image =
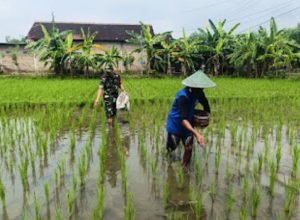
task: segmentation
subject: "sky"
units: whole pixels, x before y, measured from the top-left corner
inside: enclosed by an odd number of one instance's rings
[[[0,42],[5,42],[5,36],[19,38],[26,35],[35,21],[51,21],[51,14],[54,13],[56,22],[106,23],[137,24],[141,21],[144,23],[152,25],[155,33],[169,31],[173,31],[173,36],[180,37],[184,28],[187,34],[197,31],[198,28],[203,28],[208,26],[208,19],[212,19],[215,22],[225,19],[227,20],[225,28],[229,29],[239,22],[241,23],[236,32],[245,32],[256,29],[261,25],[268,28],[270,16],[276,17],[277,24],[280,28],[293,27],[300,23],[300,0],[205,0],[149,0],[145,1],[139,0],[86,0],[82,1],[60,0],[0,0]]]

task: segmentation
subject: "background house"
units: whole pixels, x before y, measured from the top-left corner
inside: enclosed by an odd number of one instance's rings
[[[97,33],[94,42],[102,45],[108,49],[114,46],[119,49],[122,54],[126,52],[128,53],[137,48],[137,45],[133,45],[126,42],[126,40],[131,39],[127,32],[134,32],[140,34],[142,31],[141,25],[137,24],[105,24],[83,23],[75,23],[55,22],[55,26],[61,31],[71,31],[73,34],[75,44],[83,41],[81,34],[81,29],[83,29],[87,34],[88,30],[92,33]],[[24,49],[26,45],[22,44],[18,45],[4,43],[0,45],[0,64],[5,72],[13,71],[30,72],[34,71],[37,72],[44,72],[49,70],[37,61],[39,60],[35,56]],[[44,25],[49,32],[52,28],[52,22],[35,22],[32,26],[27,35],[27,40],[32,41],[36,41],[43,38],[43,33],[40,25]],[[144,68],[145,54],[141,53],[134,53],[135,60],[130,69],[133,71],[142,71]],[[14,48],[18,49],[17,60],[18,64],[13,60],[10,51]],[[153,27],[150,26],[152,34],[154,34]],[[120,70],[123,71],[123,66],[119,65]]]

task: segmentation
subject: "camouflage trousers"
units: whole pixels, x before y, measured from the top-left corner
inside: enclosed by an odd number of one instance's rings
[[[116,103],[117,97],[109,95],[105,95],[104,98],[104,103],[106,115],[107,118],[111,118],[115,116],[117,112],[116,105]]]

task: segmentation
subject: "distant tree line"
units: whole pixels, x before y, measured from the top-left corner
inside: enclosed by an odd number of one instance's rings
[[[176,39],[172,38],[172,32],[166,32],[154,35],[152,33],[150,27],[141,23],[142,33],[127,32],[132,38],[126,42],[137,45],[137,50],[129,52],[121,52],[115,47],[108,49],[98,44],[94,44],[95,33],[86,32],[82,31],[83,42],[79,44],[74,44],[73,39],[73,35],[71,31],[67,31],[59,32],[54,23],[51,31],[42,26],[44,37],[38,41],[30,43],[27,47],[31,49],[39,58],[43,62],[47,65],[57,74],[76,74],[80,73],[88,75],[96,72],[108,66],[118,67],[120,64],[124,66],[125,70],[130,72],[130,68],[134,60],[133,53],[139,53],[143,52],[145,55],[145,72],[150,75],[154,73],[163,73],[171,75],[172,73],[177,72],[186,75],[191,73],[198,69],[202,69],[209,74],[216,76],[226,76],[259,77],[271,76],[274,77],[286,77],[293,71],[297,71],[300,65],[300,24],[296,28],[286,29],[278,29],[275,19],[271,17],[269,29],[260,27],[257,31],[253,32],[234,34],[239,25],[239,23],[228,29],[224,28],[226,20],[216,23],[209,19],[209,27],[205,28],[200,28],[188,37],[183,29],[182,37]]]

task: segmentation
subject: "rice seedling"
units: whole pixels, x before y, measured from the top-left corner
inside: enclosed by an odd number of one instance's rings
[[[178,188],[182,189],[184,185],[184,178],[183,167],[180,165],[178,165],[177,168],[176,176],[177,184]]]
[[[218,147],[217,152],[215,156],[215,164],[214,162],[215,166],[215,173],[217,176],[219,172],[219,168],[221,159],[221,149],[222,148]]]
[[[75,132],[73,128],[72,129],[70,135],[70,143],[69,145],[71,158],[74,158],[75,147],[76,147]]]
[[[253,169],[252,173],[254,182],[256,183],[258,181],[259,169],[259,165],[255,162],[253,165]]]
[[[280,166],[281,154],[281,144],[278,144],[276,150],[276,162],[277,160],[276,168],[277,173],[278,171]]]
[[[298,165],[299,158],[300,154],[300,150],[298,146],[296,144],[293,146],[292,155],[292,175],[295,177],[297,177]]]
[[[77,190],[77,179],[75,175],[73,173],[72,178],[72,191],[75,193]]]
[[[34,201],[35,215],[35,220],[42,220],[41,213],[41,207],[40,203],[37,199],[35,193],[34,194]]]
[[[242,220],[247,220],[247,206],[246,205],[242,205],[239,211],[239,219]]]
[[[49,202],[49,186],[48,182],[45,182],[44,185],[44,189],[45,197],[48,204]]]
[[[260,174],[262,170],[263,160],[263,155],[264,154],[260,153],[258,155],[258,171]]]
[[[284,190],[285,188],[285,198],[284,211],[287,213],[291,213],[292,209],[293,211],[293,206],[296,200],[297,194],[299,193],[300,187],[299,183],[294,182],[292,179],[287,180],[289,181],[285,181]]]
[[[248,192],[249,184],[247,176],[244,176],[243,179],[242,188],[243,200],[246,201],[247,201],[248,196]]]
[[[135,211],[133,201],[133,197],[131,193],[129,192],[127,195],[126,205],[124,209],[124,218],[127,220],[133,220],[135,217]]]
[[[78,170],[80,179],[80,183],[82,187],[85,183],[86,175],[87,168],[86,157],[85,151],[82,151],[80,156],[80,160],[78,166]]]
[[[169,199],[169,193],[170,195],[169,189],[169,185],[168,181],[164,181],[163,188],[163,203],[165,207],[167,206]]]
[[[266,136],[264,139],[264,158],[265,162],[268,162],[269,158],[269,152],[270,146],[268,137]]]
[[[0,178],[0,196],[3,208],[3,210],[5,209],[6,205],[6,198],[5,191],[5,187],[2,180],[1,175]]]
[[[201,185],[202,184],[203,176],[203,171],[201,165],[200,160],[197,160],[197,158],[194,164],[196,165],[194,165],[195,167],[195,172],[197,184]]]
[[[202,212],[203,206],[202,195],[200,191],[197,195],[197,197],[195,207],[195,213],[196,219],[201,219]]]
[[[28,167],[29,163],[28,158],[27,156],[24,160],[22,160],[19,166],[19,169],[21,180],[23,186],[23,190],[25,193],[28,188],[27,180],[28,172]]]
[[[64,218],[62,212],[60,208],[56,208],[55,213],[55,219],[58,220],[64,220]]]
[[[233,191],[234,190],[230,189],[226,198],[226,211],[227,219],[230,219],[230,216],[234,202],[235,201]]]
[[[277,171],[276,166],[274,161],[271,161],[270,166],[269,164],[270,172],[269,177],[270,189],[270,193],[271,197],[274,197],[274,193],[275,193],[274,189],[275,185],[275,182],[277,178]]]
[[[76,200],[76,195],[74,191],[67,191],[66,196],[67,205],[68,215],[69,219],[72,215],[73,213],[73,209],[75,198]]]
[[[211,183],[210,185],[210,189],[209,194],[213,205],[213,203],[214,203],[217,192],[217,188],[216,183]]]
[[[103,213],[104,201],[104,188],[102,184],[99,184],[98,187],[97,202],[97,206],[95,210],[94,211],[93,215],[94,219],[102,219],[103,217],[104,211]]]
[[[251,197],[251,215],[252,217],[256,217],[261,198],[260,195],[260,190],[258,189],[256,183],[253,187]]]

